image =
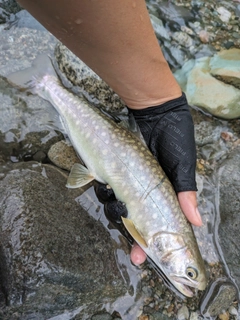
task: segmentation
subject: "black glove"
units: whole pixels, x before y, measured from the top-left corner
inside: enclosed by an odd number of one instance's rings
[[[196,191],[195,173],[196,165],[196,150],[194,136],[194,127],[188,104],[184,92],[183,95],[179,98],[172,100],[161,105],[140,110],[129,110],[133,115],[149,148],[160,164],[171,182],[176,192],[187,191]]]

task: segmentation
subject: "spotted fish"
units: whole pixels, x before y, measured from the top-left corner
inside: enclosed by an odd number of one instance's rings
[[[67,188],[74,188],[81,187],[95,179],[100,182],[111,186],[117,198],[125,204],[128,212],[128,217],[123,219],[123,223],[129,232],[150,258],[168,281],[172,284],[183,294],[187,296],[193,296],[195,289],[204,290],[207,282],[204,265],[198,246],[191,227],[180,208],[173,188],[160,166],[149,150],[137,136],[111,119],[83,98],[72,94],[62,86],[47,55],[41,55],[34,62],[31,68],[8,75],[9,82],[49,101],[55,108],[63,121],[65,128],[75,150],[86,165],[75,164],[72,169],[67,182]]]

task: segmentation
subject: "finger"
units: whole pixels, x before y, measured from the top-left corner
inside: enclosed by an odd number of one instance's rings
[[[131,260],[134,265],[139,265],[143,263],[146,259],[147,255],[146,254],[140,246],[136,243],[133,244],[135,245],[133,245],[131,250],[130,257]]]
[[[194,225],[197,226],[201,226],[202,224],[202,220],[199,212],[197,206],[197,199],[196,192],[194,191],[186,191],[182,192],[179,192],[178,195],[178,200],[181,208],[183,212],[189,221],[190,222]]]

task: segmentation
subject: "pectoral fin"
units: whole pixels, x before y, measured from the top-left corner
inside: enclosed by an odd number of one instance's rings
[[[78,188],[83,186],[87,184],[95,179],[91,174],[87,168],[80,164],[76,163],[75,163],[72,168],[67,181],[67,185],[65,185],[69,188]]]
[[[137,230],[132,220],[122,217],[121,216],[124,225],[127,230],[136,242],[146,248],[147,248],[147,245],[145,241],[138,231]]]

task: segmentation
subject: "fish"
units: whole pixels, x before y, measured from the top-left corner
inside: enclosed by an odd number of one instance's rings
[[[174,189],[160,165],[143,141],[125,124],[118,123],[98,108],[91,104],[82,96],[74,94],[63,86],[56,72],[51,59],[46,53],[37,57],[30,68],[10,74],[7,79],[14,86],[37,95],[51,103],[60,116],[68,136],[76,152],[85,165],[77,163],[73,165],[66,184],[67,188],[80,188],[95,180],[101,183],[109,185],[113,190],[117,199],[125,204],[128,213],[126,218],[122,217],[123,223],[127,230],[147,255],[168,282],[172,285],[182,294],[188,297],[194,296],[197,290],[204,290],[207,284],[207,280],[204,262],[200,253],[192,228],[180,208]]]

